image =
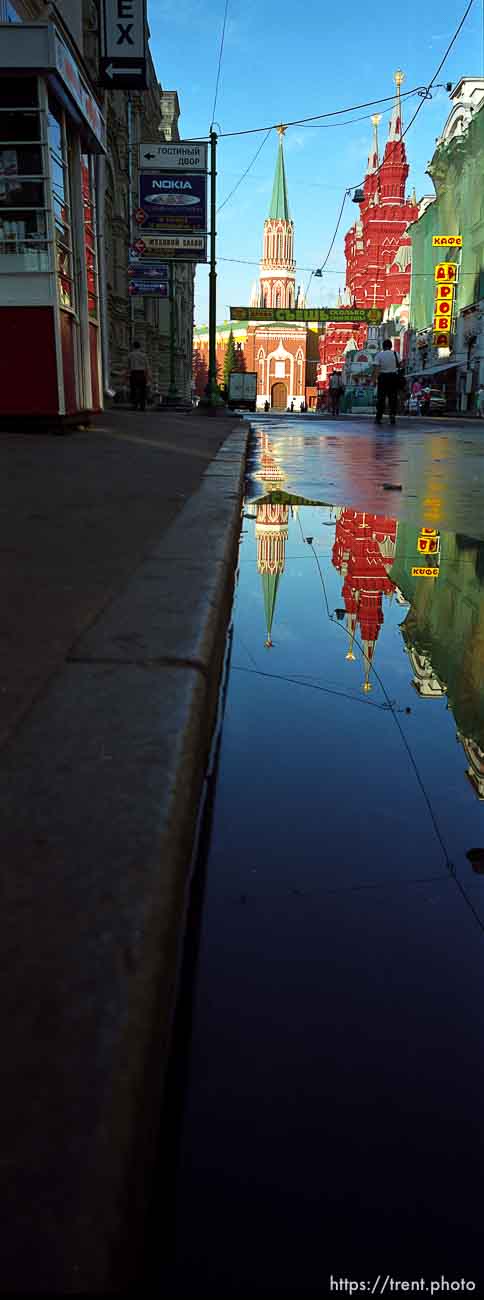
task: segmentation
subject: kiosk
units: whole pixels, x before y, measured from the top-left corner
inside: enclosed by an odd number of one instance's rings
[[[106,153],[106,125],[78,53],[73,48],[65,32],[52,24],[0,24],[0,406],[0,418],[3,428],[31,422],[68,424],[102,408],[102,391],[96,212],[96,155]]]

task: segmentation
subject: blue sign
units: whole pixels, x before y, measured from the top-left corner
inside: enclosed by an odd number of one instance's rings
[[[142,262],[136,259],[129,262],[128,267],[128,291],[130,295],[158,296],[166,299],[169,295],[169,266],[165,263],[158,263]]]
[[[141,173],[139,183],[139,207],[135,214],[135,219],[141,233],[148,232],[165,232],[185,234],[204,232],[207,227],[207,187],[206,176],[202,174],[193,174],[161,172],[157,173]]]

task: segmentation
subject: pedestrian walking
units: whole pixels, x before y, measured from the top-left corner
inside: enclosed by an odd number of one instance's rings
[[[395,426],[399,379],[399,370],[397,358],[390,339],[384,339],[382,350],[377,353],[375,360],[375,366],[378,372],[377,385],[377,406],[375,424],[381,424],[387,401],[389,406],[390,423]]]
[[[478,418],[484,418],[484,384],[480,384],[477,391],[476,398],[476,409]]]
[[[131,401],[135,410],[139,409],[145,411],[146,403],[147,385],[149,381],[149,367],[147,358],[145,353],[141,348],[140,341],[134,340],[132,349],[129,354],[128,360]]]
[[[331,413],[334,417],[339,415],[340,403],[344,389],[341,382],[341,377],[339,372],[333,371],[330,377],[329,386],[329,391],[331,406]]]

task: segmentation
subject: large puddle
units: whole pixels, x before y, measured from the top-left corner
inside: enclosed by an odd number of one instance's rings
[[[484,541],[442,528],[434,494],[404,518],[388,466],[379,499],[363,510],[331,496],[327,455],[319,476],[320,439],[266,436],[262,428],[253,447],[245,507],[224,722],[206,865],[206,881],[177,1190],[177,1243],[169,1294],[189,1296],[329,1295],[332,1279],[359,1281],[370,1292],[376,1278],[438,1280],[482,1282],[483,1064],[481,1009],[484,985]]]

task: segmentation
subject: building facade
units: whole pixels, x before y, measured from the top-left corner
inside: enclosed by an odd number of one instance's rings
[[[397,94],[389,125],[388,137],[382,157],[380,152],[379,129],[381,114],[372,116],[373,137],[363,186],[356,190],[354,200],[359,208],[359,216],[347,233],[345,239],[346,282],[343,294],[339,296],[338,306],[379,307],[390,327],[389,331],[398,352],[401,330],[399,321],[408,319],[412,248],[408,225],[416,219],[418,210],[414,192],[407,200],[406,187],[409,169],[403,137],[401,94],[402,73],[395,73]],[[343,371],[347,348],[364,350],[367,340],[367,327],[339,323],[327,325],[320,339],[318,385],[320,390],[327,388],[331,371]]]
[[[246,325],[231,325],[227,322],[217,329],[217,363],[219,383],[222,375],[226,348],[232,327],[240,369],[257,373],[257,407],[284,410],[315,406],[317,397],[316,376],[318,361],[318,328],[302,323],[250,322]],[[294,247],[294,223],[290,215],[283,143],[284,128],[281,126],[271,202],[268,215],[264,223],[262,256],[258,283],[253,286],[250,301],[250,307],[280,308],[304,305],[304,298],[296,293]],[[194,384],[199,397],[203,395],[208,375],[208,328],[194,329]]]
[[[148,89],[140,94],[98,90],[100,45],[99,6],[95,0],[58,0],[57,4],[36,0],[0,0],[1,127],[0,158],[0,312],[7,345],[4,354],[3,412],[6,420],[38,415],[61,420],[101,409],[105,392],[124,391],[127,383],[127,358],[132,339],[138,337],[149,355],[154,391],[167,392],[170,381],[170,348],[174,353],[175,378],[180,396],[190,398],[191,386],[194,264],[176,264],[173,273],[174,312],[164,300],[141,298],[134,302],[128,293],[128,255],[133,211],[137,203],[137,143],[142,139],[178,139],[179,102],[174,92],[163,92],[148,53]],[[32,381],[28,389],[15,378],[20,342],[32,342]],[[27,96],[25,103],[18,102],[19,87]]]
[[[450,94],[451,110],[428,169],[436,194],[424,200],[417,219],[410,228],[412,244],[412,278],[408,345],[408,375],[440,388],[446,395],[449,409],[474,412],[477,388],[484,382],[484,203],[482,181],[484,166],[484,78],[462,78]],[[455,288],[453,323],[448,348],[433,346],[433,327],[435,292],[435,264],[445,261],[457,261],[458,276]],[[462,235],[462,249],[432,247],[433,236]]]

